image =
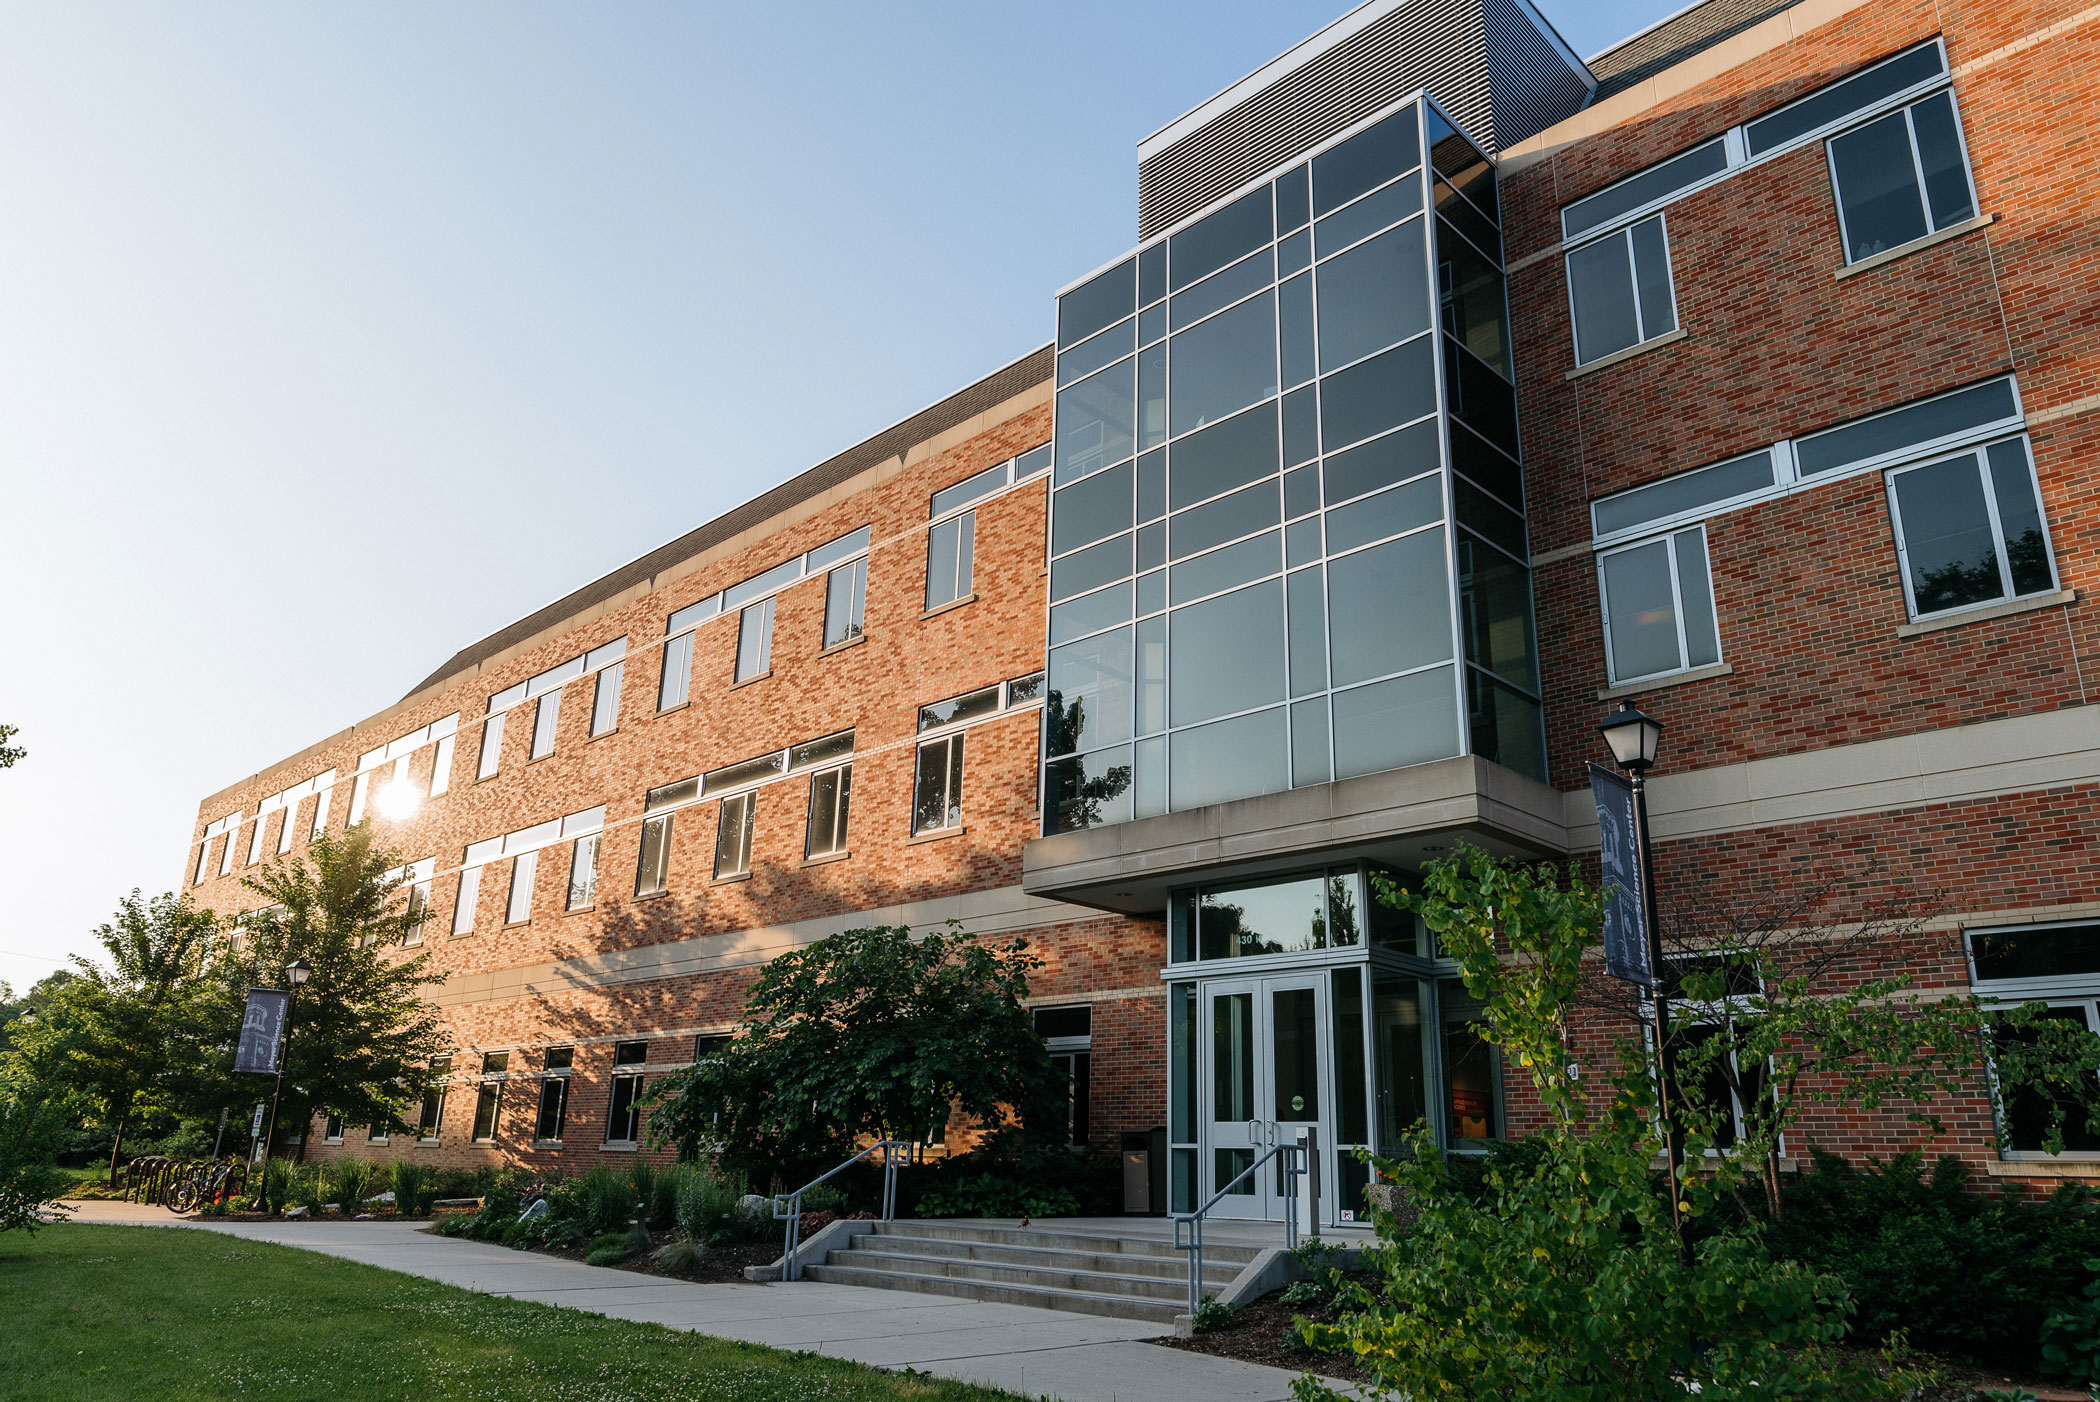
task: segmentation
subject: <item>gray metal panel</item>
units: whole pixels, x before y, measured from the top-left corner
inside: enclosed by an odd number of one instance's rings
[[[1427,89],[1444,111],[1492,153],[1581,108],[1589,89],[1589,76],[1539,29],[1537,20],[1520,0],[1419,0],[1400,6],[1139,163],[1139,239],[1150,238],[1308,148],[1421,89]]]

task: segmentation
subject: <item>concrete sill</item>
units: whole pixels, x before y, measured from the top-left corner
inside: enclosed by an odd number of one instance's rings
[[[767,671],[733,682],[731,689],[734,690],[753,685],[768,679],[774,674],[769,667]]]
[[[564,917],[585,914],[594,913],[597,908],[595,904],[568,909],[563,912]]]
[[[974,602],[978,595],[972,592],[922,612],[921,617],[922,621],[963,607]]]
[[[2085,1159],[2073,1159],[2068,1155],[2056,1158],[2043,1157],[2032,1160],[1990,1160],[1984,1165],[1988,1176],[1996,1178],[2012,1177],[2043,1178],[2083,1178],[2100,1179],[2100,1157]]]
[[[752,873],[748,871],[730,875],[711,878],[708,884],[712,886],[722,886],[748,882],[752,879]]]
[[[649,901],[667,898],[672,894],[669,890],[665,890],[636,896],[631,899],[636,902]]]
[[[1651,691],[1732,675],[1735,670],[1732,665],[1723,663],[1671,674],[1667,674],[1627,684],[1599,689],[1595,694],[1598,700],[1612,700],[1636,695]]]
[[[1680,328],[1583,364],[1565,374],[1564,379],[1571,381],[1614,366],[1653,350],[1688,339],[1688,332]]]
[[[1835,270],[1833,278],[1840,281],[1900,259],[1922,250],[1953,239],[1996,222],[1996,214],[1988,214],[1966,220],[1934,233],[1895,247]]]
[[[805,867],[824,865],[846,860],[852,855],[849,851],[844,851],[805,858],[801,865]]]
[[[668,715],[686,709],[692,704],[690,699],[670,707],[660,708],[655,714],[659,716]]]
[[[967,830],[967,825],[958,825],[954,827],[940,829],[914,835],[907,839],[907,846],[950,839],[964,835]]]
[[[2031,596],[1992,605],[1981,606],[1956,613],[1899,626],[1895,631],[1897,638],[1908,638],[1945,629],[2074,603],[2080,595],[2076,589],[2065,589],[2051,594]]]
[[[640,1146],[638,1141],[628,1140],[620,1141],[606,1141],[600,1144],[599,1148],[601,1152],[631,1154],[639,1151]]]
[[[866,642],[868,637],[867,633],[863,632],[853,637],[830,646],[821,650],[818,656],[831,656],[848,650]]]

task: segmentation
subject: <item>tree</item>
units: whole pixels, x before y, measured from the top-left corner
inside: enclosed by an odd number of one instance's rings
[[[224,1104],[253,1097],[230,1073],[249,986],[283,987],[285,967],[303,957],[314,971],[295,998],[278,1123],[289,1133],[323,1113],[384,1130],[407,1130],[401,1111],[420,1098],[437,1077],[431,1065],[444,1049],[443,1025],[420,991],[443,980],[422,953],[403,959],[398,948],[424,915],[410,908],[395,854],[374,848],[367,827],[336,837],[317,837],[300,857],[280,860],[243,883],[271,904],[242,918],[243,947],[215,962],[215,1061]]]
[[[6,742],[19,732],[16,726],[0,724],[0,769],[9,768],[26,756],[26,749],[8,746]]]
[[[0,1232],[17,1229],[35,1232],[43,1207],[58,1197],[69,1183],[69,1177],[55,1166],[55,1153],[66,1122],[61,1106],[32,1087],[0,1077]]]
[[[999,946],[973,942],[955,926],[917,939],[903,926],[850,930],[775,959],[750,989],[739,1031],[729,1046],[655,1085],[651,1137],[657,1144],[676,1144],[685,1157],[715,1156],[759,1180],[790,1179],[831,1166],[859,1137],[921,1140],[955,1108],[990,1124],[1013,1114],[1028,1134],[1062,1134],[1067,1087],[1023,1005],[1030,973],[1041,965],[1023,939]]]
[[[179,895],[165,894],[146,902],[135,889],[120,905],[115,920],[95,931],[108,967],[75,956],[73,976],[56,985],[34,1023],[14,1037],[17,1056],[27,1077],[43,1087],[60,1090],[114,1131],[109,1170],[112,1185],[126,1130],[138,1117],[178,1110],[196,1094],[204,985],[199,977],[219,932],[217,917]]]

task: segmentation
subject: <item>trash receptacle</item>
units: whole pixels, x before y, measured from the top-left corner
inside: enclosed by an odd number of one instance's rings
[[[1123,1210],[1125,1215],[1162,1215],[1165,1210],[1165,1132],[1162,1126],[1146,1131],[1124,1132],[1120,1135],[1123,1187]]]

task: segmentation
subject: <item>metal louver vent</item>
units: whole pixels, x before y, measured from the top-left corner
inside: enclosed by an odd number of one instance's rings
[[[1309,147],[1424,88],[1447,113],[1493,153],[1581,108],[1594,84],[1586,69],[1551,36],[1524,0],[1371,0],[1380,13],[1322,49],[1317,35],[1302,61],[1278,60],[1286,69],[1272,81],[1139,160],[1139,239],[1150,238]]]

